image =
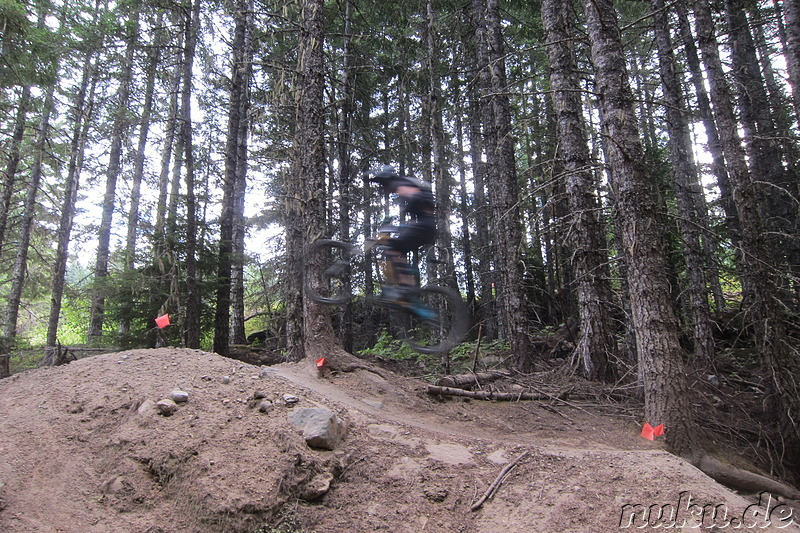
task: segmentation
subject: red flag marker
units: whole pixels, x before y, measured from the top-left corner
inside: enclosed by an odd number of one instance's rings
[[[317,359],[316,360],[316,365],[318,368],[322,368],[324,366],[325,362],[325,357],[321,357]]]
[[[163,328],[169,325],[170,325],[170,321],[168,313],[163,315],[155,319],[156,324],[159,328]]]
[[[654,428],[653,429],[653,435],[656,436],[660,436],[664,434],[664,427],[663,423],[661,424],[660,424]]]
[[[647,421],[646,423],[645,421],[641,434],[642,437],[652,441],[653,439],[654,441],[654,430]]]

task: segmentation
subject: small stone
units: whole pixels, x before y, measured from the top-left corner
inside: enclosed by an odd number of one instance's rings
[[[283,395],[283,400],[286,405],[292,405],[297,403],[300,401],[299,397],[287,393]]]
[[[260,412],[265,413],[271,410],[275,407],[275,405],[272,401],[268,400],[261,401],[258,407]]]
[[[231,382],[231,378],[228,376],[223,376],[221,379],[221,383],[224,384],[228,384]]]
[[[188,401],[189,396],[188,392],[181,390],[177,389],[170,392],[170,399],[177,403],[184,403]]]
[[[156,405],[156,403],[149,399],[145,399],[142,403],[137,410],[138,415],[144,415],[149,413],[153,411]]]
[[[300,499],[310,502],[316,501],[329,492],[333,476],[331,473],[326,472],[315,475],[308,483],[303,486],[302,491],[300,495]]]
[[[159,401],[155,404],[160,414],[165,416],[169,416],[173,414],[178,410],[178,406],[173,400],[169,399],[164,399]]]

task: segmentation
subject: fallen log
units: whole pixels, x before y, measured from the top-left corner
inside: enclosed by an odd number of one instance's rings
[[[442,396],[455,396],[486,400],[511,401],[526,400],[543,400],[560,399],[556,396],[547,394],[519,392],[512,393],[491,391],[471,391],[458,388],[430,385],[427,388],[427,394]]]
[[[464,389],[485,383],[491,382],[505,377],[509,377],[511,374],[507,372],[495,371],[483,372],[454,375],[447,375],[440,378],[437,383],[438,386],[459,388]]]

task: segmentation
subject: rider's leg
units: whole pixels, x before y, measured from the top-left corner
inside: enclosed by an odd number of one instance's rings
[[[407,261],[406,255],[396,250],[389,250],[387,253],[387,257],[392,265],[395,281],[397,285],[407,287],[413,286],[416,284],[416,280]]]

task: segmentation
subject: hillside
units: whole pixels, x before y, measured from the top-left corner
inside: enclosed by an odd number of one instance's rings
[[[309,364],[256,367],[199,350],[154,349],[93,356],[59,367],[29,371],[0,381],[0,532],[17,533],[356,532],[607,532],[620,530],[620,524],[690,531],[710,526],[758,525],[760,531],[797,531],[800,520],[777,522],[779,512],[793,512],[771,500],[772,516],[753,515],[755,499],[733,493],[662,449],[658,439],[652,442],[638,436],[642,422],[628,412],[615,413],[587,405],[534,402],[487,402],[428,398],[422,381],[367,370],[319,378]],[[327,406],[346,424],[346,435],[333,451],[311,449],[287,416],[294,408]],[[151,405],[178,389],[188,392],[188,400],[168,417]],[[678,509],[673,522],[651,515],[650,525],[630,513],[652,505]],[[510,462],[525,454],[479,510],[470,509]],[[713,524],[708,512],[702,525],[696,521],[707,503],[728,511]],[[273,400],[270,408],[259,408],[263,400]]]

